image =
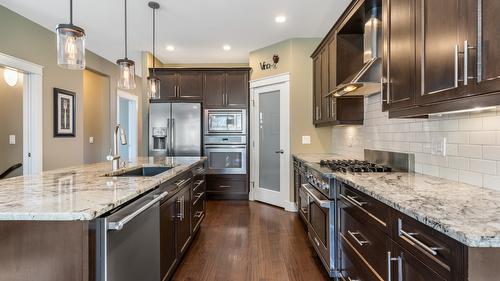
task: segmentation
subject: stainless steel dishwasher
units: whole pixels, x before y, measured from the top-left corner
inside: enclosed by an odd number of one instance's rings
[[[160,202],[169,193],[155,190],[107,216],[99,219],[96,228],[98,234],[96,243],[98,249],[97,270],[98,280],[105,281],[156,281],[160,280],[160,229],[159,206]]]

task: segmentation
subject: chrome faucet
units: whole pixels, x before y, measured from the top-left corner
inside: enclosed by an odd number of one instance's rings
[[[107,158],[108,161],[112,161],[112,170],[115,171],[119,169],[120,167],[120,160],[119,149],[118,138],[118,134],[120,134],[120,141],[122,145],[126,145],[127,141],[125,132],[123,128],[122,129],[119,123],[115,127],[114,132],[114,136],[113,151],[112,155],[108,155]]]

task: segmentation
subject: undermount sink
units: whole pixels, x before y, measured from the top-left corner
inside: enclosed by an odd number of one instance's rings
[[[119,177],[150,177],[155,176],[171,169],[172,169],[172,167],[162,166],[157,166],[153,167],[140,167],[130,170],[127,171],[114,173],[106,175],[106,176]]]

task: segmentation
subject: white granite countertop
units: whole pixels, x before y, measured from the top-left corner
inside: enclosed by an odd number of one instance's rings
[[[330,172],[329,175],[359,190],[452,238],[470,247],[500,247],[500,191],[464,184],[440,178],[412,173],[352,173]],[[340,155],[326,154],[299,154],[293,156],[303,161],[309,166],[316,169],[321,169],[318,163],[320,159],[346,158]]]
[[[0,220],[32,220],[49,221],[62,220],[66,221],[75,220],[91,220],[111,210],[144,193],[153,189],[160,184],[190,169],[207,158],[203,157],[164,157],[162,158],[139,158],[133,163],[129,163],[124,170],[131,170],[140,166],[168,166],[174,168],[153,177],[106,177],[105,175],[111,172],[111,162],[77,166],[49,171],[35,176],[23,176],[0,180]]]

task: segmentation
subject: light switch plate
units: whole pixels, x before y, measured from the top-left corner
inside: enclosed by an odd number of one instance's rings
[[[16,143],[16,136],[14,135],[9,135],[9,144],[11,145],[15,145]]]
[[[302,136],[302,144],[311,144],[311,137],[309,136]]]
[[[94,143],[94,137],[89,137],[89,143],[92,144]]]

